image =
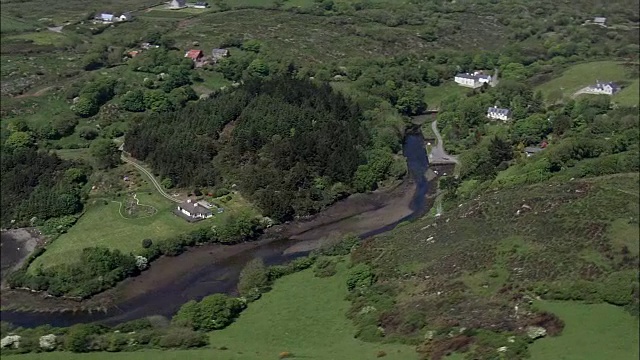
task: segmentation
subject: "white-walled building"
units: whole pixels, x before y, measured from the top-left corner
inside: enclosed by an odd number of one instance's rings
[[[194,202],[189,198],[187,201],[179,204],[177,208],[181,213],[195,220],[198,219],[204,219],[212,217],[213,213],[208,209],[196,202]]]
[[[492,81],[492,77],[490,75],[486,75],[479,72],[472,73],[460,73],[454,76],[454,81],[462,86],[473,88],[479,87],[486,83],[490,85]]]
[[[590,86],[583,91],[586,93],[595,94],[599,94],[612,95],[616,93],[620,90],[620,86],[612,82],[602,83],[597,81],[595,85]]]

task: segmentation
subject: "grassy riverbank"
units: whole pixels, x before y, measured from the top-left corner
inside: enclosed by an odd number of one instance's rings
[[[327,278],[315,278],[312,270],[307,270],[287,276],[277,281],[271,291],[249,306],[232,325],[222,330],[211,333],[211,348],[195,350],[173,351],[145,351],[125,353],[100,353],[74,354],[66,352],[20,355],[8,357],[17,360],[81,360],[85,359],[98,360],[133,360],[153,358],[159,360],[189,359],[250,360],[277,359],[281,352],[291,352],[295,359],[309,359],[322,360],[345,359],[356,360],[375,359],[379,354],[386,353],[384,359],[397,360],[417,359],[417,354],[413,346],[392,344],[367,343],[354,338],[356,328],[345,315],[350,305],[345,298],[347,291],[346,283],[347,275],[346,262],[339,264],[337,274]]]

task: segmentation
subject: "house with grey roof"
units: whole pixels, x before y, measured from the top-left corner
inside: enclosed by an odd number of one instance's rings
[[[212,55],[211,60],[213,63],[217,63],[220,60],[228,56],[229,56],[229,50],[227,49],[222,49],[216,48],[212,50]]]
[[[595,94],[599,94],[612,95],[621,90],[620,86],[613,82],[604,82],[596,81],[596,85],[592,85],[584,89],[584,93]]]
[[[507,121],[511,120],[511,114],[509,109],[501,108],[499,108],[495,106],[488,108],[487,112],[487,116],[489,119],[496,120]]]
[[[197,202],[195,202],[190,199],[177,205],[177,210],[183,215],[190,221],[196,221],[212,217],[213,215],[212,211]]]
[[[196,2],[193,7],[199,9],[205,9],[209,7],[209,4],[206,2]]]
[[[538,147],[526,147],[525,146],[524,151],[527,157],[529,157],[538,153],[544,150],[544,148]]]

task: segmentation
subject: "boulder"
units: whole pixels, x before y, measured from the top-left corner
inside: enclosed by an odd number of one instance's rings
[[[527,336],[532,339],[537,339],[546,336],[547,332],[545,328],[536,326],[530,326],[526,328]]]
[[[39,340],[39,347],[45,350],[51,350],[55,349],[56,345],[56,335],[52,334],[48,334],[48,335],[41,336]]]
[[[0,348],[4,348],[12,346],[14,348],[18,348],[19,346],[20,341],[21,337],[18,335],[10,335],[3,338],[0,341]]]

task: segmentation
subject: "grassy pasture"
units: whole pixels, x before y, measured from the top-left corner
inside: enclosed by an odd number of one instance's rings
[[[141,207],[139,210],[145,212],[151,207],[155,208],[152,215],[147,217],[131,218],[126,211],[126,201],[132,201],[131,195],[123,195],[113,198],[94,198],[89,200],[86,211],[74,226],[67,232],[48,245],[45,253],[36,259],[32,265],[32,269],[41,265],[47,267],[72,261],[82,248],[93,246],[103,246],[114,249],[118,249],[126,253],[141,250],[141,241],[146,238],[158,240],[177,235],[205,226],[210,226],[221,223],[230,214],[251,207],[239,194],[232,195],[232,201],[221,204],[225,209],[224,214],[217,214],[212,218],[195,223],[189,223],[172,213],[175,204],[159,195],[145,177],[138,177],[144,184],[134,191]],[[62,152],[64,157],[81,157],[87,155],[80,150]],[[131,171],[136,172],[132,166]]]
[[[11,16],[2,14],[0,17],[0,34],[17,33],[27,31],[35,30],[37,26],[30,22]]]
[[[544,310],[552,312],[565,321],[565,329],[559,337],[549,337],[538,340],[530,347],[531,360],[543,360],[550,359],[563,360],[638,359],[640,355],[639,348],[639,325],[638,320],[620,308],[606,304],[584,304],[572,302],[539,302],[535,305]]]
[[[338,265],[338,273],[330,278],[315,278],[312,271],[308,270],[288,276],[277,281],[272,290],[250,305],[233,324],[222,330],[211,333],[211,348],[206,349],[182,351],[147,351],[124,353],[100,353],[74,354],[63,352],[21,355],[9,357],[18,360],[136,360],[140,359],[177,360],[187,359],[194,360],[214,359],[223,360],[253,360],[278,359],[279,352],[288,351],[295,355],[294,359],[332,360],[337,359],[359,360],[376,359],[379,351],[386,353],[383,359],[396,360],[418,359],[413,346],[406,345],[365,343],[354,338],[355,326],[344,316],[350,305],[345,299],[347,271],[345,262]]]
[[[429,109],[435,109],[439,108],[442,101],[451,96],[456,95],[463,95],[469,91],[470,89],[460,86],[453,81],[449,81],[439,86],[430,86],[425,89],[425,101],[427,104]]]
[[[32,42],[37,45],[45,45],[64,46],[73,42],[63,34],[51,31],[45,30],[43,31],[26,33],[9,37],[9,39],[15,39],[28,40]]]
[[[564,98],[569,98],[577,91],[598,81],[609,82],[607,81],[620,82],[625,82],[634,81],[619,93],[613,96],[613,100],[624,105],[637,105],[638,101],[638,80],[631,77],[626,67],[621,63],[614,61],[599,61],[579,64],[571,67],[564,71],[561,76],[540,85],[535,89],[541,91],[546,97],[555,92],[560,92]]]

